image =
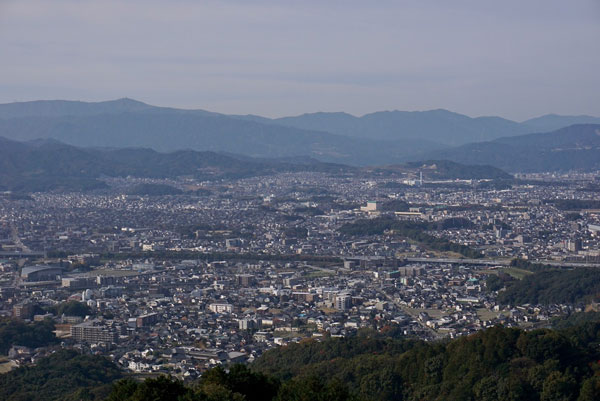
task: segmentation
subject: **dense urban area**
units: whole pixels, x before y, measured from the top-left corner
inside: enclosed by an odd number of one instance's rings
[[[193,379],[209,368],[239,362],[252,362],[268,349],[312,338],[349,336],[363,328],[398,331],[403,336],[428,340],[457,337],[500,324],[525,328],[548,327],[554,318],[596,307],[592,300],[578,289],[569,294],[528,294],[516,285],[550,266],[552,272],[583,272],[600,264],[600,207],[597,174],[530,175],[504,186],[489,180],[424,181],[421,173],[391,178],[370,174],[286,173],[260,177],[220,181],[109,179],[110,190],[99,193],[37,193],[20,197],[7,193],[0,200],[1,315],[41,326],[51,320],[58,339],[42,347],[4,344],[5,368],[29,364],[58,346],[105,355],[124,369],[137,373],[164,372],[183,379]]]
[[[114,1],[0,1],[0,249],[0,401],[600,401],[600,44],[599,0],[369,2],[355,1]]]
[[[292,344],[360,336],[360,332],[386,333],[395,338],[427,341],[458,338],[491,327],[551,328],[554,322],[597,309],[598,278],[594,268],[600,265],[600,204],[597,174],[587,173],[521,175],[510,180],[484,179],[429,180],[431,165],[418,169],[390,175],[371,171],[344,173],[294,172],[248,178],[201,181],[189,178],[165,179],[105,178],[109,188],[91,192],[18,194],[7,192],[0,197],[0,314],[1,371],[30,365],[63,349],[104,356],[133,377],[154,377],[164,373],[187,383],[213,368],[252,364],[270,349]]]

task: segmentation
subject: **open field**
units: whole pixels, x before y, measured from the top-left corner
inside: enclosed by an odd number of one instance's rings
[[[454,311],[449,311],[436,309],[414,308],[406,307],[402,307],[403,310],[407,313],[414,317],[418,317],[419,313],[423,312],[427,313],[430,317],[434,319],[438,319],[444,316],[448,315]]]
[[[514,267],[508,267],[510,268],[499,269],[502,271],[510,275],[515,278],[519,279],[519,280],[525,277],[526,276],[533,274],[533,272],[526,270]]]
[[[6,373],[18,367],[16,363],[14,361],[4,360],[0,360],[0,374]]]
[[[476,312],[477,312],[477,316],[482,320],[486,321],[488,320],[492,320],[496,318],[500,312],[496,312],[485,308],[478,308]]]
[[[481,273],[498,275],[499,271],[505,273],[519,280],[525,277],[525,276],[533,274],[533,272],[524,269],[513,267],[505,267],[497,269],[487,269],[481,270]]]

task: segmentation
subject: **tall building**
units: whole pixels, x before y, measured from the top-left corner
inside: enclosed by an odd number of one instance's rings
[[[253,284],[254,280],[254,276],[249,274],[240,274],[236,276],[236,280],[238,285],[244,287],[248,287]]]
[[[226,303],[211,303],[209,306],[209,310],[213,312],[214,313],[231,313],[233,310],[233,305]]]
[[[151,313],[149,314],[141,315],[136,318],[136,327],[140,328],[145,326],[149,326],[155,324],[158,320],[158,314],[156,313]]]
[[[335,300],[335,308],[342,311],[350,309],[352,305],[352,299],[351,295],[347,294],[337,294]]]
[[[260,320],[252,319],[240,319],[238,322],[239,329],[242,330],[251,330],[258,329],[262,326]]]
[[[581,250],[582,250],[582,239],[572,238],[567,241],[566,247],[569,252],[577,252]]]
[[[25,302],[15,305],[13,308],[13,315],[15,318],[22,319],[30,319],[33,315],[33,305],[30,303]]]
[[[74,340],[79,342],[98,343],[102,342],[105,343],[116,343],[118,340],[118,333],[115,328],[107,326],[98,320],[91,320],[71,326],[71,335]]]

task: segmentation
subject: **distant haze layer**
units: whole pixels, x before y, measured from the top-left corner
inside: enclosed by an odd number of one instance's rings
[[[0,80],[0,102],[66,98],[92,101],[130,96],[152,103],[213,110],[229,114],[291,115],[307,111],[346,111],[358,116],[378,110],[425,110],[446,108],[474,116],[497,114],[520,121],[545,113],[598,115],[600,111],[600,47],[600,4],[597,0],[411,1],[308,0],[302,1],[260,0],[253,1],[129,0],[78,1],[74,0],[0,1],[0,47],[3,53]]]

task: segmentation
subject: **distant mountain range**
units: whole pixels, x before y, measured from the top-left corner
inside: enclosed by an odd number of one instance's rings
[[[378,112],[357,117],[344,113],[320,113],[306,114],[295,117],[285,117],[272,120],[254,116],[238,117],[258,122],[278,125],[300,129],[322,131],[359,138],[393,141],[402,138],[420,139],[443,145],[458,145],[470,142],[487,140],[505,136],[522,134],[530,132],[530,128],[515,122],[498,117],[485,117],[471,118],[467,116],[440,109],[420,112],[392,111]]]
[[[141,102],[126,98],[116,100],[100,102],[89,102],[58,100],[43,100],[24,102],[17,102],[4,104],[0,104],[0,119],[6,119],[36,117],[53,117],[76,116],[87,116],[91,115],[136,112],[156,108]]]
[[[424,139],[402,138],[392,141],[372,140],[253,121],[199,110],[182,110],[149,106],[131,99],[122,99],[117,101],[94,103],[56,101],[43,101],[0,105],[0,136],[22,141],[44,138],[51,138],[73,145],[87,147],[145,147],[167,152],[185,149],[243,154],[253,157],[279,157],[310,156],[325,161],[357,165],[399,161],[412,154],[444,147]]]
[[[520,123],[497,117],[482,117],[474,118],[444,110],[416,112],[393,111],[379,112],[357,117],[344,113],[317,113],[273,119],[257,116],[226,115],[200,110],[185,110],[152,106],[129,98],[120,100],[92,103],[69,101],[40,101],[4,104],[0,105],[0,136],[20,141],[49,138],[80,147],[122,148],[142,147],[164,152],[183,150],[225,152],[259,158],[287,158],[308,156],[322,161],[352,165],[381,165],[396,164],[411,160],[441,159],[444,154],[451,160],[471,163],[465,152],[486,147],[493,153],[493,146],[500,146],[491,159],[482,161],[504,169],[509,164],[511,172],[521,168],[502,161],[504,138],[509,137],[519,138],[523,134],[555,130],[577,123],[600,123],[600,118],[585,116],[567,116],[547,115]],[[565,169],[555,163],[546,164],[538,162],[525,170],[534,170],[539,166],[552,165]],[[475,157],[473,163],[482,159]]]
[[[571,125],[580,124],[600,124],[600,118],[585,115],[573,116],[562,116],[554,114],[549,114],[543,116],[524,121],[523,124],[530,128],[529,132],[548,132],[557,130]]]
[[[541,133],[496,139],[492,141],[468,144],[453,148],[432,152],[427,156],[432,159],[442,159],[471,164],[488,164],[510,172],[528,172],[582,170],[600,170],[600,124],[577,124],[548,133]]]

